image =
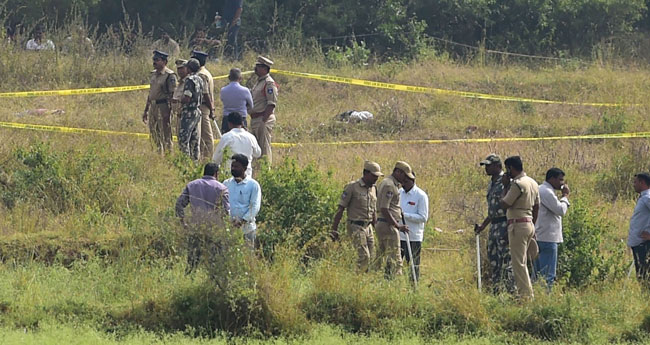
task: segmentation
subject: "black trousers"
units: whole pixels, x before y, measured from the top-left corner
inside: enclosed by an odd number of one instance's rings
[[[650,279],[650,241],[646,241],[639,245],[632,248],[634,260],[635,267],[638,279],[648,282]]]
[[[413,261],[415,268],[415,274],[418,281],[420,277],[420,267],[421,247],[422,241],[410,241],[410,244],[413,256]],[[412,276],[412,270],[410,266],[411,259],[409,255],[406,241],[400,241],[401,251],[401,256],[403,260],[404,258],[409,265],[404,265],[404,269],[408,270],[408,271]]]

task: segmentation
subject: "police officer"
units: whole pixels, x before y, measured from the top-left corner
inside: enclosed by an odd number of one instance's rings
[[[212,75],[205,66],[208,57],[207,53],[201,51],[193,50],[191,54],[200,64],[200,69],[197,74],[203,80],[206,85],[206,92],[209,97],[203,100],[203,102],[200,106],[202,116],[199,129],[200,133],[200,141],[201,157],[205,159],[209,159],[213,156],[214,138],[211,122],[215,119],[214,110],[214,80]]]
[[[416,179],[410,166],[406,162],[398,161],[395,166],[391,175],[384,179],[378,186],[377,207],[380,211],[380,215],[377,220],[376,230],[379,244],[378,257],[377,263],[380,268],[386,260],[385,271],[385,276],[388,278],[402,274],[402,262],[400,250],[400,231],[408,233],[408,228],[402,221],[399,187],[407,178]]]
[[[506,210],[501,207],[500,201],[504,187],[502,182],[503,170],[501,158],[495,154],[490,154],[484,160],[480,162],[480,166],[484,166],[486,174],[491,177],[486,196],[488,208],[488,215],[480,226],[476,230],[478,234],[490,224],[487,253],[491,271],[492,292],[498,293],[506,289],[511,292],[514,288],[512,280],[512,270],[508,238]]]
[[[515,282],[521,299],[530,301],[534,296],[527,265],[527,260],[530,255],[529,250],[535,231],[534,223],[536,223],[540,204],[539,187],[535,180],[527,176],[523,169],[523,165],[520,156],[513,156],[505,159],[506,174],[503,175],[502,182],[504,186],[503,196],[501,200],[501,206],[506,209],[508,238]]]
[[[274,112],[277,102],[278,89],[276,84],[269,74],[273,62],[267,58],[259,55],[254,70],[257,79],[251,90],[254,105],[251,111],[251,119],[250,132],[255,136],[262,151],[262,156],[267,156],[268,162],[272,162],[271,142],[272,132],[276,119]]]
[[[182,106],[179,135],[179,147],[182,152],[187,154],[195,161],[199,160],[200,156],[200,151],[199,144],[200,140],[199,133],[199,127],[202,115],[199,106],[203,101],[206,96],[205,91],[206,87],[204,81],[197,74],[200,68],[200,64],[197,60],[192,58],[186,64],[189,73],[185,80],[183,95],[181,100]]]
[[[150,136],[154,144],[160,152],[166,151],[169,152],[172,146],[172,137],[170,120],[171,114],[170,104],[177,81],[176,73],[167,67],[168,54],[157,50],[153,54],[153,65],[154,69],[151,73],[149,93],[142,119],[145,124],[148,123],[150,132]]]
[[[187,64],[187,60],[181,59],[177,59],[175,62],[179,79],[178,84],[173,93],[172,102],[172,116],[174,119],[175,124],[174,128],[174,132],[177,136],[179,135],[180,123],[181,110],[182,110],[181,100],[183,96],[185,80],[188,74]]]
[[[374,254],[374,236],[372,227],[376,222],[376,205],[377,197],[375,184],[378,178],[383,175],[378,164],[367,160],[364,164],[363,174],[361,178],[346,185],[340,199],[338,209],[334,217],[331,235],[332,239],[336,241],[339,237],[338,228],[344,209],[347,209],[347,230],[358,253],[358,267],[361,272],[367,272],[370,261]]]

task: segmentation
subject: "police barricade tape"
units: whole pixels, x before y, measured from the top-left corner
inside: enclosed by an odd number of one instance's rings
[[[547,104],[571,105],[601,107],[621,107],[625,106],[632,107],[640,106],[642,104],[612,103],[574,102],[566,101],[548,100],[516,97],[512,96],[496,95],[465,91],[460,91],[427,87],[405,85],[372,81],[360,79],[308,73],[288,71],[274,69],[272,73],[318,80],[332,82],[375,88],[429,94],[438,94],[456,96],[467,98],[502,101]]]
[[[609,139],[619,139],[650,138],[650,132],[635,132],[633,133],[622,133],[566,136],[538,137],[484,138],[435,139],[396,140],[374,141],[357,141],[323,142],[287,143],[272,143],[272,147],[283,148],[289,148],[305,146],[339,146],[362,145],[382,145],[405,144],[437,144],[460,143],[485,143],[506,142],[529,141],[547,141],[570,140]],[[69,133],[80,133],[110,135],[125,136],[131,136],[141,138],[148,138],[150,134],[144,133],[118,131],[95,129],[66,127],[62,126],[31,124],[8,122],[0,122],[0,128],[21,129],[25,129],[43,131]],[[217,139],[214,143],[218,143]]]

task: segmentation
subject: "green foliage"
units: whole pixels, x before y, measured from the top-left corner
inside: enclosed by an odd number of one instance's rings
[[[370,54],[370,50],[366,48],[365,42],[361,40],[359,44],[353,40],[350,47],[346,46],[340,47],[336,45],[330,48],[325,54],[328,65],[334,67],[340,67],[348,64],[358,66],[367,64]]]
[[[589,129],[589,133],[594,134],[622,133],[627,131],[630,122],[628,114],[621,110],[613,112],[609,111],[605,111],[601,117],[596,121],[592,125]]]
[[[598,182],[597,189],[602,195],[611,200],[616,200],[620,198],[627,199],[634,199],[636,194],[633,188],[633,183],[634,175],[638,173],[650,170],[650,146],[644,142],[638,145],[626,147],[621,147],[618,154],[614,156],[608,169],[598,175]]]

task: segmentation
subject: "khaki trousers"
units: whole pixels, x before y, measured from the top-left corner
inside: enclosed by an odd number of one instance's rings
[[[528,245],[535,232],[533,223],[515,223],[508,225],[508,237],[514,278],[520,297],[527,299],[532,299],[534,296],[528,269],[527,264],[527,255]]]
[[[348,222],[347,227],[348,234],[352,240],[353,245],[357,251],[358,255],[357,265],[360,272],[367,272],[369,268],[370,263],[374,256],[374,251],[375,247],[374,242],[374,235],[370,224],[365,227]]]
[[[385,277],[390,278],[395,275],[402,275],[402,262],[400,250],[400,242],[399,231],[394,227],[385,222],[381,221],[382,222],[377,222],[376,231],[378,242],[377,267],[380,268],[384,265],[384,261],[386,262],[385,267]]]
[[[171,111],[169,106],[167,103],[159,104],[152,102],[148,114],[148,122],[150,133],[150,137],[154,145],[160,152],[167,151],[167,152],[171,151],[172,145],[172,137],[170,119],[171,121]]]
[[[214,138],[210,116],[209,118],[210,111],[209,107],[201,104],[199,108],[202,114],[199,128],[200,136],[200,149],[201,159],[206,160],[211,160],[213,155],[214,147]]]
[[[272,135],[272,131],[276,121],[276,117],[272,113],[266,122],[263,121],[262,117],[258,117],[251,120],[250,129],[250,133],[255,136],[259,145],[261,149],[261,156],[266,156],[269,164],[273,163],[272,162],[271,141]]]

